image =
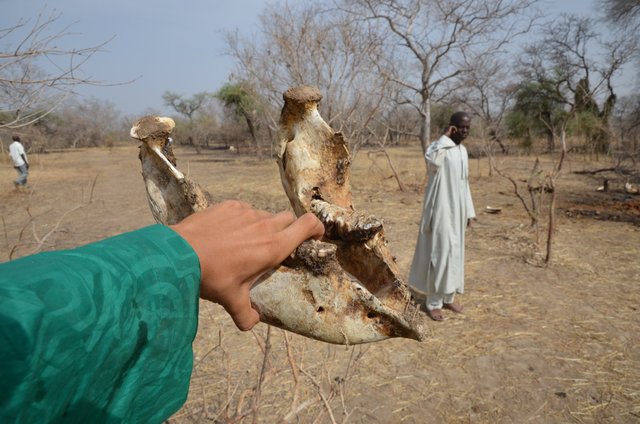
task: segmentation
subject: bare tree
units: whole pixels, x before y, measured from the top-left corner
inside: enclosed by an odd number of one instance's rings
[[[236,33],[226,33],[228,53],[237,60],[236,81],[251,84],[256,94],[256,100],[264,102],[256,107],[261,112],[262,127],[268,130],[268,136],[276,134],[280,110],[272,106],[282,104],[282,93],[291,86],[311,85],[320,89],[324,97],[320,106],[323,117],[332,127],[344,132],[346,137],[354,143],[360,143],[355,139],[379,136],[374,117],[381,111],[386,92],[384,78],[377,74],[372,58],[379,56],[376,50],[381,44],[377,33],[367,32],[367,28],[352,22],[344,15],[323,9],[316,3],[307,2],[292,4],[267,5],[261,16],[260,39],[249,40],[241,37]]]
[[[96,53],[100,51],[110,40],[94,46],[78,48],[60,48],[59,45],[72,34],[70,30],[72,25],[60,26],[61,13],[55,10],[48,12],[45,6],[35,19],[20,20],[7,28],[0,28],[0,128],[18,128],[32,124],[50,113],[73,93],[78,84],[104,84],[92,78],[83,76],[81,71],[84,64]]]
[[[199,132],[195,120],[199,111],[204,109],[213,98],[213,94],[206,92],[195,93],[192,97],[188,98],[174,92],[168,91],[162,94],[165,105],[169,106],[182,116],[187,119],[186,127],[181,130],[183,137],[187,140],[186,145],[195,146],[199,149],[201,142],[195,143],[194,141],[200,138],[195,134]],[[209,140],[206,136],[203,143],[208,146]]]
[[[593,20],[572,15],[564,15],[547,26],[546,34],[543,40],[529,47],[519,63],[522,80],[554,85],[551,95],[554,101],[564,102],[566,114],[558,125],[540,116],[550,131],[559,132],[566,131],[571,121],[576,119],[580,113],[587,113],[601,121],[592,137],[593,147],[599,151],[607,151],[603,131],[607,131],[608,121],[617,97],[614,92],[612,80],[638,49],[633,37],[621,34],[606,40],[595,30],[596,24]],[[602,58],[593,52],[603,51]]]
[[[633,38],[636,44],[640,44],[640,0],[600,0],[602,10],[604,14],[605,21],[618,33],[624,36]],[[640,50],[637,50],[634,55],[636,64],[636,84],[640,84]]]
[[[640,92],[624,97],[617,103],[615,113],[615,119],[622,149],[629,154],[637,154],[640,150]]]
[[[190,98],[186,98],[182,95],[168,91],[161,95],[166,105],[171,107],[178,113],[184,116],[191,121],[196,113],[204,106],[206,102],[212,98],[212,94],[205,92],[200,92],[195,94]]]
[[[519,35],[529,32],[537,16],[533,7],[539,0],[491,0],[480,2],[472,0],[357,0],[341,2],[341,9],[354,18],[367,22],[376,30],[386,34],[384,53],[377,62],[378,69],[385,77],[397,85],[401,91],[396,104],[411,104],[421,116],[420,140],[424,152],[430,139],[432,103],[447,97],[450,91],[458,87],[459,78],[473,69],[467,65],[477,58],[494,54]]]
[[[110,145],[122,135],[120,115],[116,107],[113,103],[92,98],[81,101],[73,100],[61,108],[60,112],[56,114],[61,122],[48,140],[47,146],[69,147],[73,148],[80,147],[92,147]]]
[[[474,62],[470,72],[463,77],[462,81],[466,89],[458,91],[454,96],[456,103],[462,104],[466,110],[480,118],[482,124],[473,126],[481,129],[481,136],[485,153],[491,162],[493,155],[493,145],[497,144],[504,155],[509,151],[504,143],[504,135],[503,122],[509,106],[515,94],[514,81],[511,75],[509,66],[496,55],[479,58]],[[490,174],[493,167],[489,166]]]
[[[640,0],[601,0],[601,6],[604,12],[606,19],[611,23],[617,26],[622,26],[627,31],[634,32],[635,36],[638,37],[638,30],[640,30]]]
[[[523,58],[521,71],[523,78],[520,93],[524,93],[533,100],[529,104],[541,107],[534,114],[554,136],[559,135],[561,143],[561,152],[552,169],[545,172],[541,189],[550,193],[548,209],[545,264],[550,264],[553,256],[553,243],[556,223],[555,216],[557,193],[557,182],[561,175],[567,152],[567,131],[584,115],[601,121],[602,125],[598,127],[594,138],[594,144],[598,150],[603,150],[604,131],[606,130],[616,99],[612,84],[612,80],[623,64],[629,60],[635,48],[634,41],[626,37],[616,37],[611,40],[604,40],[597,34],[593,21],[572,15],[563,15],[546,27],[545,36],[542,41],[528,48],[527,53]],[[593,47],[599,43],[605,53],[602,59],[593,56]],[[534,203],[532,198],[532,212],[539,211],[542,200],[542,194],[539,201]],[[537,212],[535,218],[523,202],[533,221],[537,226]],[[511,180],[517,194],[516,184]],[[601,101],[601,107],[596,102]]]

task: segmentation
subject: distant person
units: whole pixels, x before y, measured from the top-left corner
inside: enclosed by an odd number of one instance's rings
[[[468,161],[467,149],[461,143],[468,136],[471,123],[469,115],[464,112],[456,112],[451,116],[448,129],[439,139],[428,146],[425,156],[428,166],[429,177],[424,200],[423,211],[417,243],[410,272],[409,283],[414,287],[426,293],[426,306],[429,316],[436,321],[443,320],[443,308],[460,314],[464,308],[454,301],[455,293],[464,293],[464,258],[465,230],[467,226],[471,226],[475,213],[469,186]]]
[[[241,202],[227,201],[192,215],[174,226],[153,225],[71,250],[47,252],[0,264],[0,423],[44,423],[59,422],[82,423],[162,423],[186,402],[193,362],[192,344],[198,325],[198,298],[221,304],[241,331],[250,330],[259,320],[259,313],[252,308],[249,292],[254,282],[281,263],[305,239],[323,237],[323,224],[311,212],[297,218],[290,212],[272,213],[256,210]]]
[[[13,135],[12,138],[13,142],[9,145],[9,154],[11,157],[15,168],[19,174],[18,178],[13,182],[16,187],[24,186],[27,184],[27,180],[29,167],[29,164],[25,150],[20,138],[18,135]]]

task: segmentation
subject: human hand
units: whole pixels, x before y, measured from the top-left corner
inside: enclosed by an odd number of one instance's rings
[[[258,312],[251,307],[249,292],[253,284],[267,271],[277,266],[304,241],[310,238],[320,239],[324,233],[324,226],[311,212],[297,218],[290,212],[283,212],[276,214],[254,209],[246,203],[235,201],[226,201],[190,216],[179,223],[170,227],[191,245],[200,260],[201,274],[200,298],[221,304],[229,314],[238,328],[243,331],[250,330],[259,320]]]
[[[450,125],[447,129],[444,134],[445,135],[450,138],[451,138],[456,135],[457,130],[456,126],[452,125]]]

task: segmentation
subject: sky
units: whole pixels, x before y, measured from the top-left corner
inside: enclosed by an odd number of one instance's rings
[[[222,35],[224,31],[237,31],[246,38],[259,34],[259,16],[268,0],[184,0],[180,1],[156,0],[111,0],[107,1],[85,0],[0,0],[0,28],[10,27],[21,19],[35,19],[40,12],[51,13],[54,9],[62,14],[57,23],[58,27],[71,24],[71,35],[63,39],[70,47],[87,47],[97,45],[113,37],[102,52],[96,54],[83,67],[85,76],[108,83],[132,82],[121,86],[82,87],[78,90],[81,95],[111,102],[121,111],[127,114],[140,114],[151,110],[161,113],[172,112],[163,104],[162,93],[170,91],[189,97],[198,92],[206,91],[214,92],[226,82],[234,67],[233,59],[224,53],[226,48]],[[582,14],[594,14],[593,0],[549,0],[549,13],[572,12]]]
[[[202,91],[215,91],[225,83],[233,69],[233,61],[224,52],[223,31],[238,31],[249,36],[256,31],[265,0],[186,0],[180,1],[154,0],[110,0],[106,1],[86,0],[0,0],[0,28],[6,28],[15,24],[20,18],[33,20],[46,6],[46,15],[55,9],[62,14],[56,27],[72,24],[71,35],[63,39],[72,47],[87,47],[97,45],[114,37],[106,46],[104,52],[97,53],[83,67],[85,75],[97,80],[112,83],[134,81],[126,85],[102,87],[84,87],[79,90],[81,94],[113,102],[124,113],[140,113],[151,107],[163,112],[162,93],[172,91],[187,97]]]

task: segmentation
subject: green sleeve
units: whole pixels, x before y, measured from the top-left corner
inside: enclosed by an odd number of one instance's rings
[[[198,257],[185,240],[167,226],[155,225],[72,250],[43,253],[0,264],[0,422],[115,422],[160,423],[180,408],[186,399],[193,362],[192,342],[196,334],[200,272]]]

